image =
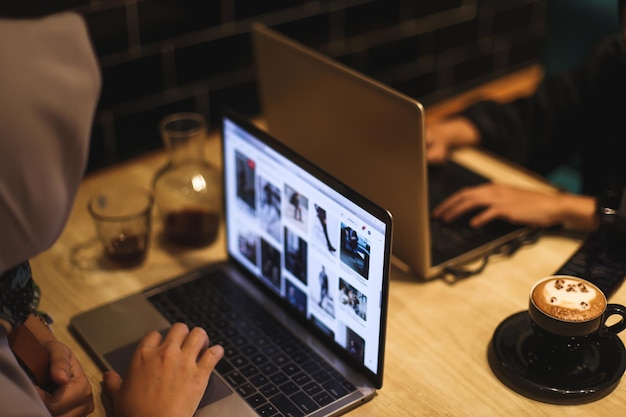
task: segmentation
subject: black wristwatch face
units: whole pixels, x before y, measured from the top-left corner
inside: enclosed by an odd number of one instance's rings
[[[613,187],[605,190],[598,198],[597,207],[598,205],[598,213],[601,227],[608,228],[615,232],[622,233],[626,236],[626,187]]]

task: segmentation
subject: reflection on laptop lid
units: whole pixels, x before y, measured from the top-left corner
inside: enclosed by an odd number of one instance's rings
[[[71,321],[71,329],[104,368],[125,373],[133,350],[145,332],[155,329],[165,332],[172,322],[179,321],[205,328],[212,342],[224,345],[226,355],[217,365],[197,416],[313,415],[318,416],[335,415],[354,407],[373,397],[377,388],[382,388],[392,230],[392,219],[389,213],[314,166],[235,113],[226,111],[223,121],[222,134],[227,261],[206,266],[151,289],[77,315]]]
[[[524,232],[522,227],[496,222],[461,242],[470,229],[467,223],[454,225],[466,230],[450,232],[432,219],[430,213],[434,203],[462,187],[487,182],[484,178],[451,161],[436,172],[426,166],[424,132],[424,109],[420,103],[261,24],[254,24],[252,32],[263,116],[272,135],[368,197],[391,211],[397,226],[394,235],[394,262],[423,278],[432,278],[491,251]],[[435,185],[446,189],[437,190]]]

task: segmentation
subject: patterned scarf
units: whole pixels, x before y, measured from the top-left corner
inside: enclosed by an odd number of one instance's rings
[[[26,261],[0,275],[0,319],[3,319],[10,323],[14,328],[20,325],[35,308],[35,287],[32,278],[30,263]]]

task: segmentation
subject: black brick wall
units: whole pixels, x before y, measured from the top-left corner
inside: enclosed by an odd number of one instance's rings
[[[250,23],[258,20],[363,72],[428,104],[539,60],[545,36],[546,0],[178,0],[15,0],[0,7],[3,14],[41,14],[73,9],[85,17],[100,61],[103,78],[103,88],[93,131],[89,171],[162,146],[157,127],[160,118],[177,111],[197,111],[206,115],[212,129],[217,128],[220,109],[226,104],[249,116],[258,115],[259,109],[249,33]]]

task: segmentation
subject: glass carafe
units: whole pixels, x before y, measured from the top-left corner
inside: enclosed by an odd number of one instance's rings
[[[206,122],[202,115],[194,113],[177,113],[166,117],[160,122],[160,130],[165,147],[169,154],[169,162],[154,176],[153,189],[155,201],[163,222],[163,234],[168,241],[177,245],[196,247],[206,246],[214,242],[217,237],[221,220],[222,192],[220,172],[204,158],[204,145],[207,135]]]

